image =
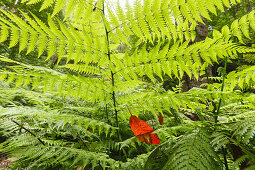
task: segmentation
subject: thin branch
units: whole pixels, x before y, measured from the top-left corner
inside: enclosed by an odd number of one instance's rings
[[[225,84],[226,73],[227,63],[227,57],[225,57],[224,64],[224,69],[222,74],[223,78],[221,88],[221,92],[223,92]],[[219,100],[219,101],[216,113],[214,113],[214,119],[215,123],[218,123],[218,118],[220,110],[222,99],[222,95]],[[227,170],[229,169],[227,159],[227,148],[222,148],[224,160],[224,164],[226,169]],[[216,126],[215,127],[216,129]]]
[[[107,104],[106,103],[105,110],[107,119],[107,123],[110,124],[110,122],[108,112]]]

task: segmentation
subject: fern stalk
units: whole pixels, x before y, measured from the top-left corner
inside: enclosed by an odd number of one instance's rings
[[[229,169],[227,161],[227,156],[226,158],[227,152],[227,148],[222,148],[224,160],[224,163],[226,170],[230,170]]]
[[[223,74],[222,72],[223,76],[221,89],[221,92],[223,92],[225,83],[226,72],[227,62],[227,57],[225,57],[224,65]],[[218,121],[218,117],[221,105],[222,99],[221,97],[220,97],[217,109],[215,116],[215,123],[219,122]]]
[[[108,112],[107,104],[106,103],[105,110],[107,119],[107,123],[110,124]]]
[[[224,67],[222,75],[223,75],[222,83],[221,88],[221,92],[223,92],[225,83],[226,72],[227,62],[227,57],[225,57],[224,60]],[[224,163],[226,170],[228,170],[229,169],[227,159],[227,148],[222,147],[223,155],[224,159]],[[217,109],[215,116],[215,123],[219,122],[218,121],[218,118],[221,105],[222,99],[222,97],[220,97]]]
[[[77,134],[80,139],[88,151],[90,151],[90,150],[86,142],[81,136],[79,132]]]
[[[111,74],[112,84],[112,94],[113,104],[114,108],[115,116],[117,131],[118,140],[120,141],[119,127],[118,116],[118,112],[116,108],[117,106],[116,102],[116,98],[114,89],[115,83],[114,74],[112,70],[110,70]],[[106,24],[105,22],[103,18],[102,18],[105,30],[106,37],[107,49],[107,54],[109,62],[111,62],[111,55],[110,48],[109,31],[108,32]],[[102,12],[104,16],[105,15],[104,6],[105,1],[103,1],[103,8]]]
[[[41,144],[45,146],[45,144],[38,136],[28,129],[16,121],[11,118],[10,119],[11,121],[16,124],[21,128],[25,130],[25,131],[29,133],[37,139]]]
[[[81,136],[79,132],[77,134],[78,136],[81,140],[83,144],[90,153],[91,151],[88,146],[86,142]],[[100,162],[99,160],[99,166],[103,169],[104,169]]]

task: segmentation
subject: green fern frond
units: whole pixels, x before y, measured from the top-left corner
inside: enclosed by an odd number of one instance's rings
[[[19,118],[26,117],[34,117],[43,120],[51,119],[52,120],[61,121],[63,125],[67,123],[67,122],[71,124],[71,125],[75,124],[81,126],[85,128],[84,130],[91,128],[93,132],[94,132],[96,128],[100,136],[101,131],[105,132],[106,137],[111,131],[111,134],[109,135],[113,135],[116,129],[106,123],[92,119],[81,116],[69,114],[63,114],[55,112],[45,111],[40,111],[36,109],[33,109],[23,108],[22,107],[17,110],[18,109],[1,109],[1,117],[17,117],[15,118],[21,117]]]
[[[109,156],[105,154],[101,153],[97,153],[83,150],[74,148],[57,146],[44,146],[46,147],[40,146],[33,146],[35,147],[31,147],[27,150],[23,150],[21,149],[15,151],[15,154],[22,154],[22,157],[19,158],[16,163],[20,163],[26,161],[32,161],[30,168],[34,166],[39,166],[39,167],[43,165],[47,167],[47,163],[49,167],[51,166],[65,164],[65,162],[69,162],[69,163],[73,162],[71,167],[68,168],[72,168],[80,166],[84,168],[90,164],[92,164],[92,167],[101,166],[112,166],[112,165],[115,161],[109,158]],[[53,157],[55,161],[52,161]]]
[[[4,75],[9,75],[8,79],[8,83],[13,82],[16,80],[21,80],[16,82],[19,86],[23,85],[23,86],[31,84],[33,88],[44,88],[44,91],[49,90],[47,91],[52,91],[58,89],[59,95],[64,95],[87,99],[90,100],[96,100],[100,99],[100,101],[104,101],[106,90],[105,86],[110,85],[109,83],[105,84],[104,80],[101,80],[100,77],[95,79],[88,77],[83,77],[80,75],[74,76],[76,75],[66,75],[56,71],[39,67],[31,66],[23,64],[9,60],[7,61],[5,57],[1,57],[1,61],[13,62],[19,65],[9,67],[16,72],[12,72],[6,71],[0,73]],[[23,76],[25,79],[22,80],[18,77]],[[90,70],[86,73],[90,73],[94,70]],[[45,90],[45,86],[49,86]],[[94,86],[98,86],[95,90]],[[95,95],[87,95],[91,93]],[[81,69],[85,69],[82,66]],[[78,70],[81,71],[83,70]]]
[[[253,85],[254,77],[254,71],[255,67],[254,66],[250,66],[240,71],[234,71],[229,73],[227,77],[229,84],[228,82],[228,87],[231,91],[232,90],[237,86],[239,86],[242,90],[246,85],[248,86]],[[252,48],[251,50],[253,50]]]
[[[0,38],[0,42],[3,42],[7,40],[9,34],[8,27],[5,25],[1,23],[1,31]]]
[[[199,130],[186,136],[184,136],[180,137],[176,144],[173,148],[174,150],[171,157],[169,159],[164,168],[165,169],[184,169],[182,168],[189,169],[215,169],[220,166],[220,162],[218,157],[216,153],[213,149],[210,144],[210,137],[205,130],[201,129]]]
[[[13,47],[18,43],[20,38],[20,51],[24,50],[24,46],[28,44],[27,54],[34,50],[37,45],[37,47],[39,52],[38,56],[41,56],[43,52],[47,49],[48,53],[48,59],[57,52],[60,59],[64,57],[69,56],[75,50],[77,54],[82,55],[83,51],[88,51],[87,48],[91,48],[94,50],[98,50],[96,54],[101,55],[98,51],[102,51],[101,50],[102,43],[95,43],[101,41],[99,40],[94,43],[88,42],[85,38],[91,38],[89,37],[84,37],[80,35],[80,32],[74,29],[72,24],[69,22],[67,27],[65,24],[58,20],[58,24],[61,30],[59,31],[58,27],[52,18],[48,17],[49,18],[48,22],[49,28],[33,14],[34,20],[27,15],[23,11],[22,13],[26,19],[27,23],[23,21],[13,14],[9,14],[8,12],[2,11],[4,14],[16,24],[19,26],[17,27],[3,18],[0,19],[4,22],[1,25],[5,23],[1,29],[2,31],[1,35],[2,41],[7,40],[8,30],[6,30],[6,25],[10,30],[10,37],[11,41],[9,47]],[[80,42],[85,41],[85,47],[80,46],[75,48],[75,41]],[[79,58],[73,60],[79,61]],[[93,33],[97,36],[98,33]],[[100,57],[94,56],[98,59]],[[95,44],[94,48],[92,44]]]
[[[125,169],[129,170],[136,169],[143,169],[144,166],[147,159],[149,155],[150,154],[142,154],[140,155],[139,155],[136,157],[132,159],[128,159],[127,162],[121,163],[123,162],[116,162],[114,167],[113,165],[113,168],[117,168],[117,169],[119,168],[125,170]],[[120,166],[118,165],[119,163],[120,165]]]
[[[250,157],[247,156],[249,155],[244,155],[239,158],[234,162],[232,167],[234,168],[238,168],[242,163],[243,162]]]
[[[224,147],[226,147],[226,145],[230,143],[229,139],[228,138],[225,134],[217,132],[216,132],[212,134],[212,138],[213,138],[211,142],[210,142],[212,146],[215,150],[216,151],[218,151]]]
[[[255,133],[254,119],[253,117],[245,120],[239,121],[237,123],[233,124],[232,129],[233,127],[233,134],[232,136],[237,138],[238,141],[243,142],[246,144],[250,142],[254,137]]]
[[[98,67],[92,65],[84,64],[68,64],[63,66],[64,68],[68,68],[69,70],[81,73],[96,75],[101,75],[97,73],[99,73]]]
[[[11,29],[10,34],[10,41],[9,48],[11,48],[15,46],[18,42],[19,36],[19,32],[17,28],[15,27]]]
[[[255,30],[254,15],[255,11],[251,11],[250,13],[245,15],[239,19],[234,20],[232,23],[230,28],[227,26],[222,27],[222,34],[227,41],[230,37],[230,36],[234,36],[238,38],[239,41],[243,44],[244,44],[243,39],[243,37],[250,39],[250,27],[253,31]],[[222,36],[218,34],[218,36],[219,36],[221,37]]]

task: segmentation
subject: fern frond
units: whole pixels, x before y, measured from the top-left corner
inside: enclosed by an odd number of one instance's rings
[[[65,164],[65,162],[69,162],[69,163],[73,162],[69,168],[72,168],[80,166],[84,167],[89,166],[89,164],[93,167],[100,166],[100,164],[104,165],[105,166],[112,166],[112,165],[115,161],[109,158],[109,156],[105,154],[101,153],[96,153],[74,148],[57,146],[36,146],[32,147],[29,147],[29,149],[22,150],[22,149],[14,151],[16,155],[17,154],[22,154],[22,157],[19,158],[16,163],[20,163],[26,161],[31,161],[34,163],[31,163],[30,168],[31,168],[36,165],[37,166],[41,167],[42,166],[51,166]],[[52,161],[53,157],[55,161]],[[107,167],[102,167],[105,168]]]
[[[116,168],[114,167],[118,168],[119,167],[124,170],[127,169],[127,170],[138,169],[143,169],[145,163],[149,155],[150,154],[143,154],[139,155],[136,157],[132,159],[128,159],[127,162],[121,163],[123,162],[119,162],[115,164],[116,165],[112,167]],[[117,165],[119,164],[122,166]]]
[[[227,77],[229,83],[227,84],[229,89],[232,90],[237,86],[239,86],[242,90],[246,85],[248,86],[253,85],[254,77],[254,71],[255,67],[254,66],[250,66],[240,71],[234,71],[229,73]],[[253,50],[252,48],[251,50]]]
[[[15,27],[11,29],[10,36],[10,41],[9,48],[11,48],[15,46],[18,42],[19,36],[19,32],[17,28]]]
[[[2,41],[7,40],[8,32],[6,32],[6,26],[9,27],[11,35],[10,36],[11,41],[9,46],[12,47],[16,45],[20,40],[20,51],[24,50],[26,45],[28,45],[27,54],[34,50],[37,45],[37,47],[39,52],[37,56],[41,56],[43,52],[47,49],[48,55],[48,59],[52,56],[57,52],[59,56],[59,62],[62,57],[66,57],[70,60],[69,56],[75,51],[76,53],[80,55],[78,58],[74,58],[75,62],[79,61],[81,56],[85,53],[94,53],[95,58],[100,58],[96,55],[101,55],[104,53],[101,49],[102,43],[97,43],[101,41],[99,40],[95,41],[94,43],[85,39],[90,38],[95,38],[100,33],[94,32],[93,35],[86,34],[93,37],[87,37],[81,36],[79,31],[75,30],[70,22],[66,24],[59,20],[57,25],[51,17],[48,17],[48,26],[41,21],[33,14],[34,19],[30,18],[26,13],[22,12],[23,16],[27,19],[27,23],[18,18],[16,15],[8,13],[9,12],[2,11],[8,18],[14,22],[14,24],[8,21],[1,17],[2,23],[1,33]],[[82,46],[80,44],[78,47],[76,42],[82,42],[87,43]],[[61,30],[60,32],[58,26],[59,24]],[[94,50],[98,51],[95,54]],[[18,27],[14,25],[15,23]],[[7,25],[3,25],[4,23]],[[93,50],[87,50],[92,49]]]
[[[239,158],[234,162],[232,167],[234,168],[238,168],[242,163],[243,162],[250,157],[247,156],[249,155],[244,155]]]
[[[0,73],[4,75],[8,74],[9,75],[8,79],[8,83],[13,82],[17,79],[18,80],[20,76],[24,76],[24,80],[18,84],[24,86],[32,83],[32,87],[35,88],[49,86],[48,91],[52,91],[58,89],[59,94],[68,95],[79,98],[91,98],[87,100],[96,100],[100,99],[102,102],[104,99],[105,93],[107,93],[105,86],[111,85],[108,83],[105,84],[104,80],[101,80],[100,77],[96,78],[84,77],[80,75],[74,76],[76,75],[66,75],[56,71],[39,67],[31,66],[12,61],[13,60],[6,60],[6,58],[1,56],[1,60],[6,62],[13,62],[19,65],[9,67],[15,71],[13,72],[5,71]],[[94,95],[87,95],[90,93],[94,93]],[[96,86],[99,88],[94,89],[94,86]],[[90,72],[94,70],[89,70]]]
[[[48,119],[53,121],[54,120],[59,123],[59,127],[66,125],[64,124],[69,123],[72,125],[77,124],[75,125],[79,125],[79,127],[84,127],[85,132],[89,127],[94,132],[97,128],[97,133],[100,135],[102,131],[104,132],[106,136],[110,133],[111,137],[113,135],[116,129],[106,123],[92,119],[81,116],[69,114],[63,114],[55,112],[47,111],[41,111],[37,109],[31,109],[24,107],[25,108],[21,107],[17,110],[18,109],[1,109],[2,114],[0,116],[3,118],[14,117],[18,118],[33,117],[40,120],[45,122]]]
[[[238,121],[237,123],[233,124],[232,129],[233,127],[233,134],[232,136],[236,137],[238,141],[243,142],[246,144],[247,144],[254,138],[255,132],[254,118],[252,117],[253,118],[248,118],[244,120]]]
[[[215,36],[219,36],[220,37],[223,35],[226,40],[227,40],[231,37],[229,36],[234,36],[238,38],[239,41],[243,44],[244,44],[243,40],[243,36],[249,39],[250,39],[250,27],[253,31],[255,30],[254,17],[255,17],[254,15],[255,11],[254,10],[247,14],[245,15],[239,19],[234,20],[232,23],[230,28],[227,26],[222,27],[222,35],[218,34],[215,34]]]
[[[0,37],[1,35],[0,42],[3,42],[7,40],[9,32],[8,29],[9,28],[1,23],[1,32]]]
[[[189,169],[215,169],[220,166],[220,162],[218,157],[216,153],[213,149],[210,144],[210,138],[206,131],[201,129],[199,130],[186,136],[184,136],[180,137],[176,144],[173,148],[174,148],[172,155],[169,159],[164,168],[165,169],[184,169],[182,168]]]
[[[216,150],[214,151],[218,151],[222,148],[227,146],[226,145],[230,143],[229,139],[227,138],[229,137],[224,134],[219,132],[216,132],[212,134],[212,138],[213,138],[211,142],[209,142],[213,145],[211,146]]]

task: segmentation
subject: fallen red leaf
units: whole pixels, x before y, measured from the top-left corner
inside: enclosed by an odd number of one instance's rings
[[[159,122],[161,126],[163,123],[163,117],[160,111],[159,114]]]
[[[136,136],[145,134],[150,133],[154,131],[147,122],[144,121],[140,119],[133,115],[131,115],[129,125],[130,123],[130,126],[132,130],[135,135]]]
[[[157,145],[160,144],[160,141],[157,135],[158,134],[152,133],[154,130],[155,129],[152,129],[148,123],[140,119],[133,115],[131,115],[129,124],[135,136],[141,141],[146,143],[153,144]]]

